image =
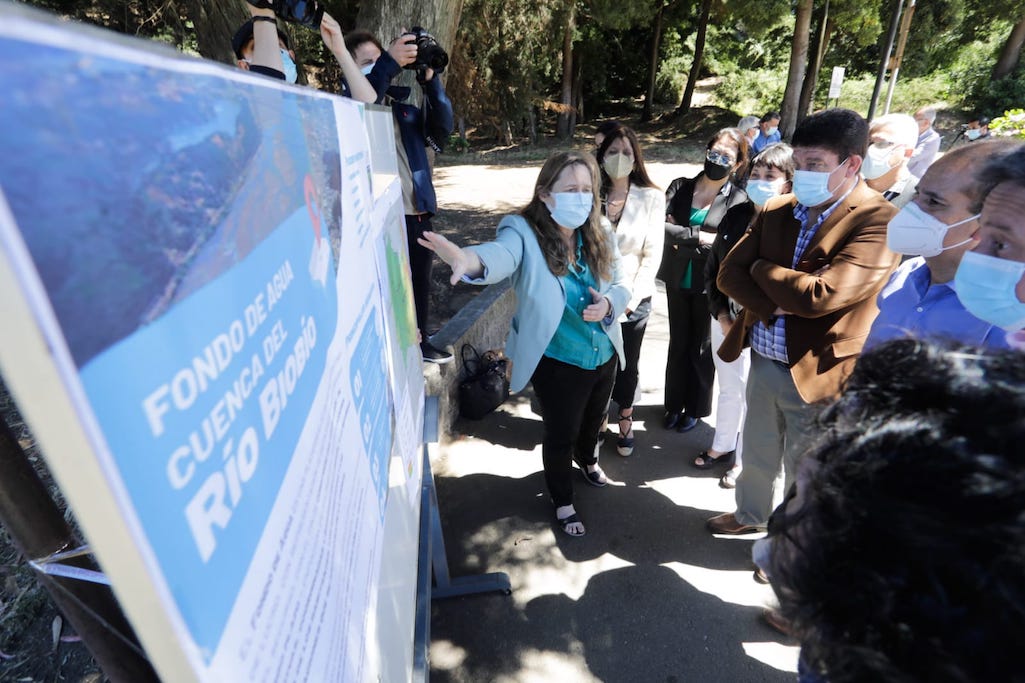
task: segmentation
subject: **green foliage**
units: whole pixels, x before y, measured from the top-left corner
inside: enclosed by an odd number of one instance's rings
[[[732,110],[740,116],[749,115],[760,115],[767,111],[779,109],[786,85],[787,70],[774,69],[739,71],[723,78],[713,92],[714,102],[724,108]]]
[[[978,39],[962,46],[952,63],[949,71],[951,80],[951,96],[964,109],[986,114],[1002,111],[1025,104],[1025,70],[1022,65],[1009,77],[996,81],[991,81],[991,73],[998,53],[1011,29],[1010,21],[992,21],[987,33],[977,32]]]
[[[989,126],[990,131],[994,134],[1001,137],[1011,137],[1021,139],[1025,139],[1025,109],[1018,108],[1005,111],[1004,115],[993,119]]]
[[[1020,67],[1010,76],[994,81],[986,78],[976,84],[965,103],[966,108],[983,115],[989,115],[994,112],[1002,111],[1025,104],[1025,68]]]

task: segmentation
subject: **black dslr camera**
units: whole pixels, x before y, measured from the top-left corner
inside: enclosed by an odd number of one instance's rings
[[[277,17],[285,21],[298,24],[314,30],[318,30],[325,10],[314,0],[246,0],[253,6],[262,9],[271,9]]]
[[[415,44],[417,48],[417,56],[414,62],[405,66],[404,68],[422,71],[429,67],[439,74],[443,72],[449,62],[449,57],[446,51],[438,44],[437,40],[422,27],[416,26],[404,35],[414,36],[412,40],[406,41],[406,44]]]

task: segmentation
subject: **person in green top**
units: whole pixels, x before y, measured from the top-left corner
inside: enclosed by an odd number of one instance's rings
[[[710,415],[714,374],[710,336],[710,318],[704,280],[705,263],[716,235],[721,231],[745,230],[755,210],[745,191],[733,182],[734,177],[742,177],[748,161],[748,143],[737,128],[727,128],[719,131],[707,142],[704,169],[695,178],[680,178],[673,181],[666,192],[665,244],[657,277],[665,283],[668,302],[670,338],[665,377],[664,427],[682,432],[692,430],[701,418]]]

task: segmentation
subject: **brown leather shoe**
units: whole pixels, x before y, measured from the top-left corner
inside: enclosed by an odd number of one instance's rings
[[[741,524],[736,518],[735,513],[725,513],[709,519],[706,524],[711,533],[735,535],[753,533],[764,531],[764,526]]]
[[[761,611],[761,618],[764,623],[776,631],[785,636],[792,638],[793,634],[789,621],[776,609],[768,608]]]

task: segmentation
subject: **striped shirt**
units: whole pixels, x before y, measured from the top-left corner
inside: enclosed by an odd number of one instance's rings
[[[759,320],[751,329],[750,342],[751,348],[766,358],[789,365],[789,361],[786,342],[785,316],[775,316],[770,326],[766,326]],[[800,222],[801,226],[791,266],[796,267],[812,239],[822,224],[847,197],[857,184],[856,182],[847,192],[820,214],[816,222],[809,227],[808,222],[809,208],[799,203],[793,208],[793,216]]]

